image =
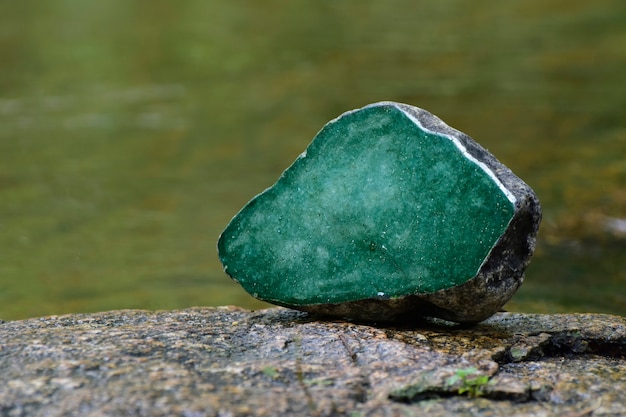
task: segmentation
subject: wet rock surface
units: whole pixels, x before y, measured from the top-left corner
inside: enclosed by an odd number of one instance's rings
[[[252,312],[232,307],[153,312],[147,311],[117,311],[80,315],[54,316],[0,324],[0,416],[27,416],[92,415],[105,416],[288,416],[461,415],[494,416],[538,415],[545,416],[626,416],[626,321],[621,317],[591,314],[552,315],[500,313],[470,328],[439,321],[426,321],[406,327],[377,327],[341,321],[320,321],[302,312],[279,308]]]

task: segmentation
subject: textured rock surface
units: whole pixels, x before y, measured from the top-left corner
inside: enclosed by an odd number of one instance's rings
[[[218,248],[225,271],[255,297],[277,304],[307,311],[379,322],[426,315],[462,322],[480,321],[490,316],[509,300],[522,282],[523,274],[532,254],[541,214],[538,201],[531,188],[464,133],[451,128],[427,111],[400,103],[382,102],[346,113],[326,125],[300,157],[287,169],[273,186],[249,202],[231,222],[220,237]]]
[[[411,328],[392,327],[380,328],[346,322],[317,322],[304,313],[278,308],[256,312],[227,308],[199,308],[168,312],[122,311],[34,319],[0,324],[0,415],[5,416],[295,416],[378,416],[382,415],[477,416],[626,416],[626,321],[619,317],[593,314],[551,315],[499,313],[471,329],[429,320]],[[464,383],[458,376],[475,369]]]

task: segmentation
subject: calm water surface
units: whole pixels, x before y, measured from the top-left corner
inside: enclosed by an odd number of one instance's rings
[[[60,0],[54,2],[1,2],[0,7],[0,319],[126,308],[172,309],[200,305],[234,304],[256,308],[264,305],[248,296],[222,272],[214,246],[220,231],[247,200],[273,183],[325,123],[342,112],[380,100],[400,101],[426,108],[479,141],[535,189],[545,207],[539,247],[524,284],[507,309],[544,312],[587,311],[626,314],[626,19],[626,1],[532,0],[499,2],[448,0],[379,2],[367,0],[298,2],[276,0],[263,2],[211,0],[181,2],[113,0],[104,2]]]

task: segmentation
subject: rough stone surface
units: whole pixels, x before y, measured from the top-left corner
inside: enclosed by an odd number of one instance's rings
[[[229,224],[219,239],[218,248],[225,271],[255,297],[276,304],[311,312],[375,322],[403,320],[407,317],[433,316],[460,322],[474,322],[486,319],[508,301],[522,282],[524,272],[535,247],[535,239],[541,215],[538,201],[532,189],[468,136],[452,128],[425,110],[399,103],[381,102],[348,112],[330,122],[320,131],[304,153],[285,171],[274,185],[250,201]]]
[[[153,312],[145,311],[116,311],[103,313],[46,317],[0,324],[0,416],[396,416],[621,416],[626,415],[626,320],[614,316],[587,314],[551,315],[499,313],[472,328],[433,320],[409,327],[375,327],[347,322],[324,322],[297,311],[280,308],[252,312],[232,307]]]

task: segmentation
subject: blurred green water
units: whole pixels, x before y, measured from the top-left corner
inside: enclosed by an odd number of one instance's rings
[[[535,0],[500,2],[448,0],[376,2],[367,0],[298,2],[276,0],[263,2],[191,1],[184,2],[111,0],[106,2],[63,0],[52,2],[0,2],[0,317],[4,320],[43,315],[125,308],[171,309],[199,305],[235,304],[253,308],[261,306],[224,275],[215,252],[215,240],[229,220],[249,198],[273,183],[326,121],[349,109],[380,100],[396,100],[425,108],[479,141],[536,190],[545,208],[539,247],[524,284],[507,309],[522,311],[593,311],[626,314],[626,171],[626,3],[618,0],[580,1]]]

